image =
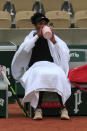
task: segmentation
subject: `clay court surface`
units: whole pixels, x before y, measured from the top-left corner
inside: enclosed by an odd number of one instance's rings
[[[21,110],[17,104],[10,104],[9,107],[9,118],[7,119],[0,119],[0,131],[87,131],[87,117],[71,117],[71,119],[69,121],[65,120],[60,120],[60,118],[58,117],[46,117],[41,121],[42,120],[38,121],[35,121],[30,118],[24,118],[23,113],[22,114]]]

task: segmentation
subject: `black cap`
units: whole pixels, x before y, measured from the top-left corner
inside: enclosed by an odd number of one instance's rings
[[[32,24],[36,25],[37,23],[43,20],[45,20],[48,24],[49,20],[47,17],[46,19],[46,16],[44,14],[40,13],[35,13],[31,18],[31,20]]]

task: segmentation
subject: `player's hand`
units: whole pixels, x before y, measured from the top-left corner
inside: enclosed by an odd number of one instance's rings
[[[52,35],[52,36],[50,40],[53,44],[56,44],[56,39],[55,41],[54,33],[51,27]]]
[[[42,32],[43,27],[42,25],[37,34],[39,37],[43,35]]]

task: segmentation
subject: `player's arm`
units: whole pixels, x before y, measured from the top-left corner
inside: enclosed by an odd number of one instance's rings
[[[60,56],[60,62],[63,69],[66,74],[67,75],[68,75],[69,67],[69,61],[70,59],[69,50],[65,42],[55,35],[54,34],[53,30],[52,33],[52,38],[49,40],[53,43],[56,55],[56,56]],[[59,59],[59,58],[58,57],[58,59]]]

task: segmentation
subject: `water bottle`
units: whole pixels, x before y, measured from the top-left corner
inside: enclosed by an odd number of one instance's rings
[[[0,65],[0,82],[3,82],[4,80],[3,76],[2,75],[1,71],[4,71],[6,75],[6,67],[4,65]]]
[[[45,26],[44,26],[42,30],[43,37],[48,40],[50,40],[52,36],[52,32],[50,28],[51,27]]]

